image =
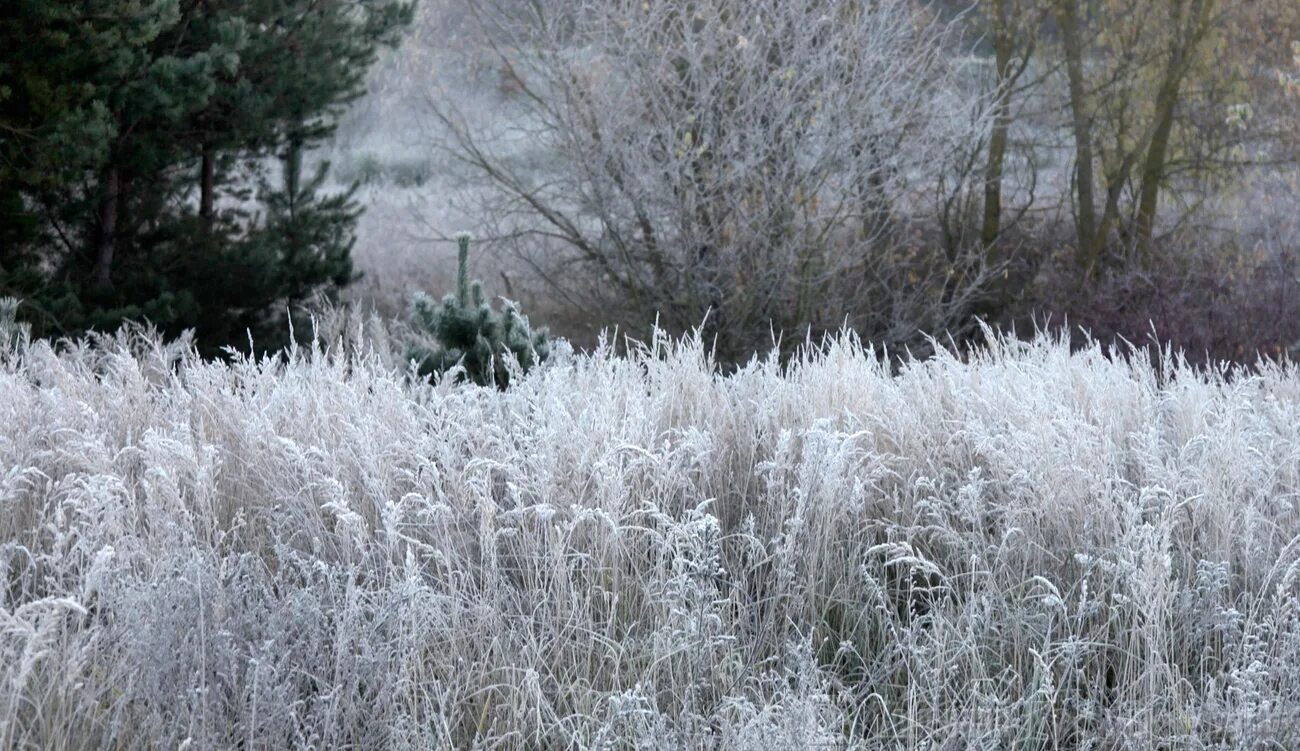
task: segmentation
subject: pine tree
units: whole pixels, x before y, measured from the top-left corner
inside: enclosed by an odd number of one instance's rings
[[[381,46],[394,44],[413,13],[410,0],[81,0],[51,4],[42,0],[13,0],[0,11],[0,45],[22,52],[0,64],[0,201],[0,293],[28,298],[23,310],[41,335],[115,328],[123,319],[146,318],[169,334],[194,327],[201,349],[214,354],[227,344],[245,347],[250,330],[260,350],[278,347],[288,330],[284,311],[319,293],[327,294],[354,279],[349,256],[357,211],[348,196],[319,196],[325,166],[303,179],[302,157],[331,134],[341,107],[362,93],[365,73]],[[294,165],[283,189],[268,188],[275,163]],[[245,211],[246,198],[258,198],[261,210]]]
[[[267,342],[281,342],[291,328],[282,324],[281,311],[272,307],[276,302],[285,305],[291,315],[314,294],[321,292],[327,295],[355,279],[350,253],[355,242],[353,229],[361,210],[353,199],[354,190],[326,195],[322,189],[330,166],[325,161],[317,165],[313,174],[305,178],[303,160],[303,138],[292,135],[280,158],[281,183],[278,188],[263,180],[259,198],[265,213],[256,220],[256,228],[243,243],[244,250],[260,260],[251,266],[265,271],[255,284],[246,287],[263,303],[250,307],[275,313],[269,320],[247,322],[246,328],[265,331]],[[306,321],[296,321],[292,331],[310,332]]]
[[[501,311],[495,310],[485,299],[481,282],[469,280],[467,264],[471,237],[463,233],[457,237],[458,247],[457,292],[444,297],[440,303],[423,294],[417,295],[413,304],[413,319],[417,329],[433,338],[437,346],[414,343],[408,348],[407,358],[417,363],[421,375],[444,374],[460,365],[464,377],[481,386],[494,385],[502,389],[509,387],[510,373],[506,363],[506,358],[513,358],[524,373],[548,358],[550,350],[549,333],[545,328],[533,331],[513,301],[504,301]]]
[[[149,48],[179,17],[177,0],[86,0],[52,3],[41,0],[13,0],[0,6],[0,44],[7,52],[0,66],[0,213],[0,271],[12,285],[14,275],[40,261],[48,261],[51,248],[70,254],[87,249],[93,243],[88,235],[100,186],[94,184],[136,122],[127,120],[127,111],[155,118],[163,108],[149,96],[161,92],[157,79],[164,75],[184,88],[175,94],[177,103],[205,95],[206,87],[185,74],[202,73],[210,58],[155,57]]]

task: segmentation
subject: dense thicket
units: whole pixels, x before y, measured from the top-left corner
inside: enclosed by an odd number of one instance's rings
[[[22,314],[40,334],[65,334],[92,328],[114,328],[124,318],[146,318],[170,333],[194,327],[205,350],[245,340],[250,328],[261,346],[283,341],[285,311],[314,293],[344,285],[354,276],[349,255],[356,209],[346,196],[319,196],[320,175],[304,174],[303,153],[330,133],[340,106],[361,94],[364,74],[381,45],[394,44],[413,7],[397,0],[81,0],[63,3],[17,0],[0,12],[0,233],[0,292],[25,298]]]
[[[457,95],[432,97],[448,156],[471,171],[465,206],[476,222],[532,266],[550,296],[586,319],[640,326],[655,320],[678,332],[703,324],[722,356],[742,361],[782,330],[788,343],[848,323],[871,340],[926,347],[921,331],[972,332],[976,316],[1011,324],[1050,311],[1106,333],[1142,338],[1152,329],[1208,356],[1252,359],[1257,352],[1278,353],[1300,338],[1300,325],[1256,326],[1254,308],[1283,305],[1275,321],[1292,321],[1298,266],[1284,224],[1287,208],[1262,205],[1293,171],[1300,148],[1300,119],[1277,74],[1292,70],[1290,41],[1300,36],[1300,5],[1284,0],[991,0],[979,2],[746,2],[470,0],[446,4],[438,29],[483,22],[459,54],[483,67]],[[500,96],[466,96],[485,87]],[[463,82],[442,76],[452,93]]]
[[[985,104],[960,92],[964,82],[943,48],[951,28],[930,22],[907,0],[839,4],[816,0],[727,0],[687,4],[672,0],[581,0],[528,4],[484,0],[471,3],[491,26],[488,36],[520,110],[505,118],[497,111],[465,108],[455,96],[434,96],[432,113],[447,134],[446,146],[486,184],[475,220],[548,269],[555,295],[582,301],[592,313],[620,323],[658,319],[675,332],[702,325],[724,357],[742,360],[776,330],[829,329],[848,320],[875,339],[908,340],[919,329],[965,328],[982,287],[1004,271],[973,246],[918,244],[907,230],[906,215],[971,185],[966,154],[982,137]],[[544,167],[517,157],[521,142],[545,151]]]

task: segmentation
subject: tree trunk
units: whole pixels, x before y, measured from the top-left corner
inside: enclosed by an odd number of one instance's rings
[[[1076,260],[1089,274],[1097,272],[1105,239],[1104,235],[1099,238],[1094,193],[1094,165],[1092,124],[1088,106],[1083,61],[1082,33],[1074,0],[1058,0],[1056,8],[1065,58],[1076,155],[1077,239]]]
[[[865,142],[854,143],[851,152],[855,163],[854,167],[862,216],[861,220],[860,239],[865,242],[873,244],[880,242],[888,233],[890,208],[884,180],[882,161],[878,158],[879,145],[872,139]],[[870,160],[864,165],[864,159]]]
[[[1008,146],[1011,117],[1010,107],[1011,89],[1014,82],[1010,70],[1014,51],[1015,39],[1008,25],[1007,0],[997,0],[996,21],[997,27],[994,36],[997,94],[994,106],[994,117],[990,136],[985,176],[981,241],[986,250],[993,246],[1001,233],[1002,197],[1005,158]]]
[[[1175,41],[1170,62],[1156,100],[1155,109],[1155,125],[1141,173],[1139,203],[1136,218],[1137,246],[1142,258],[1149,258],[1161,186],[1165,176],[1167,156],[1181,87],[1197,45],[1204,39],[1212,22],[1215,0],[1203,0],[1190,17],[1184,38],[1181,42]],[[1174,5],[1174,34],[1179,33],[1185,9],[1180,1]]]
[[[1175,86],[1162,88],[1156,103],[1156,126],[1145,158],[1140,177],[1140,192],[1136,220],[1137,248],[1142,259],[1149,258],[1154,231],[1155,216],[1158,208],[1160,186],[1164,178],[1167,153],[1173,125],[1177,95]]]
[[[1010,118],[1006,114],[1007,102],[1000,102],[995,105],[994,123],[991,130],[985,178],[981,243],[987,249],[993,247],[1001,233],[1002,197],[1005,157],[1008,147]]]
[[[212,229],[214,213],[215,167],[216,154],[214,146],[209,142],[205,142],[202,147],[200,182],[200,196],[199,215],[206,231]]]
[[[112,291],[112,268],[116,247],[116,239],[119,208],[120,176],[116,166],[111,164],[103,170],[101,177],[101,187],[102,193],[98,208],[98,227],[95,262],[92,275],[94,287],[102,291]]]

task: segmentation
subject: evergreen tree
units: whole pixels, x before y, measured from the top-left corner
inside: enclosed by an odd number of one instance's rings
[[[353,191],[324,195],[321,190],[329,169],[328,163],[320,163],[311,176],[304,179],[303,138],[292,134],[281,156],[281,185],[277,188],[268,181],[262,181],[260,194],[265,213],[258,218],[255,229],[239,247],[259,261],[247,265],[262,272],[259,278],[250,281],[245,288],[259,304],[249,306],[250,310],[276,313],[268,320],[246,322],[245,328],[267,330],[269,335],[287,335],[289,329],[272,305],[282,302],[293,314],[324,282],[333,288],[343,287],[355,278],[350,253],[355,241],[352,229],[361,211],[352,199]],[[309,332],[308,322],[299,321],[293,331]]]
[[[23,349],[30,334],[29,326],[18,320],[19,301],[12,298],[0,297],[0,356]]]
[[[481,281],[469,281],[467,265],[470,236],[462,233],[458,238],[458,258],[457,293],[446,295],[440,303],[423,294],[417,295],[413,304],[413,317],[416,328],[436,341],[435,347],[416,342],[409,346],[407,356],[416,363],[420,373],[425,375],[446,373],[456,366],[463,367],[464,377],[479,385],[495,385],[505,390],[509,384],[509,371],[506,366],[506,357],[513,358],[524,372],[548,358],[550,350],[549,334],[545,328],[533,331],[514,303],[507,300],[500,311],[494,310],[485,299]]]
[[[22,51],[0,67],[0,292],[27,298],[22,310],[40,335],[116,327],[125,318],[147,318],[169,334],[195,327],[201,348],[213,353],[226,344],[245,345],[249,328],[261,350],[278,346],[287,332],[284,311],[318,292],[328,293],[354,278],[349,255],[357,211],[347,195],[318,197],[325,168],[302,180],[302,156],[330,135],[341,107],[361,94],[364,76],[381,46],[393,44],[411,16],[412,4],[403,0],[84,0],[54,4],[38,0],[17,0],[0,12],[0,44]],[[283,190],[268,188],[275,161],[285,164]],[[262,210],[240,210],[252,196],[260,199]]]
[[[164,31],[179,20],[178,0],[87,0],[53,3],[40,0],[15,0],[0,7],[0,41],[7,53],[0,65],[0,212],[0,287],[38,292],[45,286],[58,286],[74,256],[93,253],[100,238],[114,236],[113,227],[99,227],[97,205],[106,196],[118,197],[119,190],[104,190],[121,176],[104,169],[120,159],[138,118],[156,117],[205,95],[207,88],[201,80],[211,62],[207,55],[186,59],[174,55],[156,56],[150,49]],[[172,88],[171,107],[164,106],[163,88]]]

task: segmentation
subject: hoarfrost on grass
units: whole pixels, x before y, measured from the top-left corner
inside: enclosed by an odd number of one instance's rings
[[[1277,366],[1231,376],[1069,348],[1057,340],[995,341],[964,363],[944,354],[894,374],[849,337],[787,365],[758,360],[727,377],[716,375],[700,342],[658,339],[627,357],[565,352],[506,391],[414,382],[377,347],[299,350],[283,361],[200,362],[178,346],[125,332],[94,347],[12,343],[0,360],[0,746],[8,748],[153,747],[588,747],[1295,748],[1300,720],[1300,519],[1300,375]]]

